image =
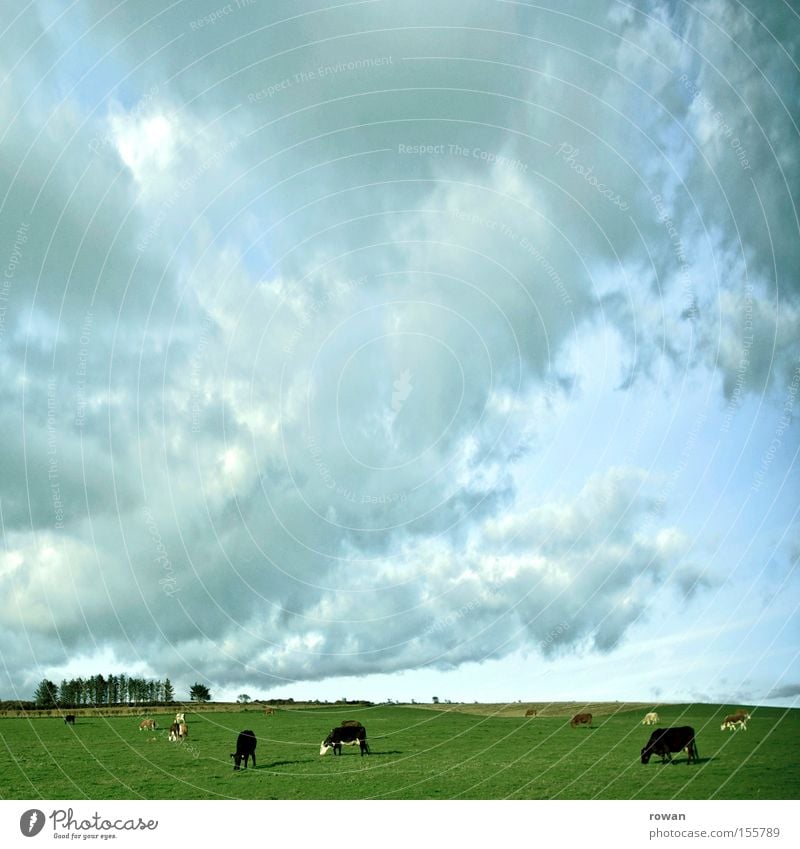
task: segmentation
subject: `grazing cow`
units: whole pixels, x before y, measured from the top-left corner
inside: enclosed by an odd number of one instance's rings
[[[731,715],[735,718],[739,718],[745,720],[743,721],[748,721],[750,718],[750,714],[747,710],[743,709],[739,709]]]
[[[365,728],[359,724],[358,726],[350,725],[343,725],[333,729],[321,744],[320,749],[320,756],[325,755],[328,750],[333,748],[334,755],[341,755],[342,745],[359,745],[361,755],[370,754],[369,747],[367,741],[367,733]]]
[[[652,754],[660,755],[663,763],[673,760],[670,754],[680,752],[685,749],[687,753],[687,763],[698,760],[698,752],[695,740],[694,728],[687,726],[673,728],[659,729],[652,733],[646,745],[641,751],[641,764],[648,764]]]
[[[252,758],[253,767],[256,767],[255,751],[257,743],[256,736],[252,730],[244,730],[238,735],[235,753],[231,753],[231,757],[234,758],[234,770],[239,770],[242,760],[244,760],[244,768],[247,769],[248,758]]]
[[[737,714],[730,715],[725,718],[721,726],[721,730],[746,730],[747,728],[745,715],[737,713]]]
[[[531,709],[526,710],[525,717],[534,717],[537,715],[537,711],[535,709],[529,708]]]
[[[576,727],[580,725],[586,725],[591,726],[593,717],[591,713],[579,713],[574,716],[569,724],[573,727]]]
[[[641,725],[648,725],[657,724],[659,721],[659,715],[655,712],[650,712],[645,715]]]
[[[74,725],[75,723],[75,715],[69,714],[68,714],[64,716],[64,723],[67,724]]]
[[[139,725],[139,731],[146,730],[151,731],[156,730],[157,725],[155,719],[143,719]]]
[[[276,711],[272,708],[267,708],[264,710],[264,714],[268,716],[274,714],[275,712]]]

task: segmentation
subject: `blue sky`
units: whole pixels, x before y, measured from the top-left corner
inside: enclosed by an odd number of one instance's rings
[[[797,15],[789,3],[458,3],[252,3],[35,4],[16,16],[0,36],[0,212],[1,310],[0,578],[1,694],[28,698],[39,680],[122,670],[176,681],[179,694],[200,680],[217,696],[372,699],[709,701],[794,705],[798,696],[798,425],[800,297]]]

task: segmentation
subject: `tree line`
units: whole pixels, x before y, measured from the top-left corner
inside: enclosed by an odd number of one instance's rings
[[[60,686],[47,679],[43,679],[37,687],[34,697],[36,708],[95,706],[138,703],[166,703],[173,702],[175,697],[173,685],[168,678],[161,680],[149,680],[120,673],[106,676],[100,674],[84,678],[63,679]]]

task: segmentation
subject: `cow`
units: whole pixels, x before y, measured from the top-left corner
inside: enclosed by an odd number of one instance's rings
[[[188,734],[188,725],[184,722],[173,722],[170,727],[169,736],[169,741],[173,742],[177,741],[181,743]]]
[[[231,757],[234,758],[234,770],[239,770],[242,760],[244,760],[244,768],[247,770],[248,758],[252,758],[253,769],[256,767],[256,762],[255,751],[257,743],[256,736],[252,730],[245,730],[239,733],[237,740],[235,753],[231,753]]]
[[[576,727],[580,725],[587,725],[591,727],[593,718],[591,713],[580,713],[575,715],[572,719],[570,723],[571,727]]]
[[[660,755],[663,763],[673,760],[670,754],[680,752],[685,749],[687,753],[687,763],[698,760],[698,752],[695,740],[694,728],[687,726],[662,729],[653,731],[646,745],[641,751],[641,764],[648,764],[652,754]]]
[[[68,714],[64,716],[64,723],[70,725],[74,725],[75,723],[75,715],[69,714]]]
[[[535,709],[529,708],[531,709],[526,710],[525,717],[534,717],[537,715],[537,711]]]
[[[341,755],[342,745],[359,745],[361,755],[370,754],[370,750],[367,741],[367,733],[365,727],[360,725],[342,725],[336,728],[332,729],[320,746],[320,756],[325,755],[328,750],[333,748],[334,755]]]
[[[264,715],[269,716],[274,714],[275,712],[274,708],[266,708],[264,711]]]
[[[155,719],[143,719],[139,725],[139,731],[146,730],[151,731],[156,730],[157,726]]]
[[[641,725],[648,725],[657,724],[659,721],[659,715],[655,712],[648,712],[642,721]]]
[[[737,709],[731,717],[743,719],[744,721],[748,721],[750,718],[750,714],[747,710],[743,709]]]
[[[737,713],[736,714],[730,715],[725,718],[721,726],[721,730],[746,730],[747,728],[746,721],[747,723],[746,715]]]

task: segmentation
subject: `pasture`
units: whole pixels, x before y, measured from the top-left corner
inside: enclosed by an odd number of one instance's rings
[[[4,799],[505,799],[796,799],[800,793],[800,767],[795,756],[800,735],[800,710],[756,708],[746,731],[722,732],[719,725],[732,706],[696,705],[659,705],[660,725],[693,725],[701,762],[687,766],[685,753],[663,766],[656,757],[646,767],[640,763],[640,752],[653,728],[640,725],[646,708],[607,705],[603,716],[595,706],[593,727],[569,728],[570,706],[559,712],[551,706],[536,718],[524,718],[524,705],[495,710],[490,706],[450,706],[446,709],[384,705],[364,708],[279,709],[272,717],[254,709],[233,712],[187,711],[189,738],[183,743],[167,743],[168,715],[159,715],[157,732],[138,731],[139,716],[78,716],[74,728],[56,717],[0,718],[0,796]],[[342,756],[319,756],[320,741],[335,724],[355,717],[367,727],[372,755],[361,757],[357,748],[345,747]],[[252,727],[257,737],[257,767],[235,772],[230,754],[234,750],[238,731]]]

